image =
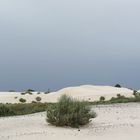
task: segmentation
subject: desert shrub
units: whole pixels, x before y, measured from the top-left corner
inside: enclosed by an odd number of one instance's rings
[[[39,92],[37,92],[37,94],[42,94]]]
[[[133,101],[133,98],[129,98],[119,94],[118,95],[117,97],[112,97],[109,102],[112,103],[125,103]]]
[[[21,98],[18,100],[22,103],[25,103],[26,101],[26,99]]]
[[[105,101],[105,97],[103,96],[101,96],[100,99],[100,101]]]
[[[117,97],[120,98],[121,96],[121,94],[117,94]]]
[[[134,96],[137,92],[137,90],[133,90],[133,94]]]
[[[58,103],[50,105],[47,109],[47,122],[48,122],[53,125],[58,126],[62,126],[79,127],[80,125],[84,125],[90,122],[90,119],[96,117],[96,113],[92,112],[91,113],[91,109],[88,103],[84,101],[79,101],[72,98],[68,96],[64,95],[62,96],[61,96]]]
[[[38,102],[34,101],[32,101],[33,104],[34,102],[34,104]]]
[[[34,93],[28,91],[27,93],[31,95]]]
[[[41,101],[41,97],[36,97],[36,101],[39,101],[37,102]]]
[[[116,84],[115,87],[120,88],[121,88],[121,85],[120,84]]]
[[[26,92],[34,92],[34,90],[33,89],[30,89],[26,90]]]
[[[19,97],[14,97],[16,99]]]
[[[140,93],[138,91],[134,90],[133,93],[133,94],[135,97],[136,98],[140,98]]]
[[[51,92],[49,88],[48,91],[44,92],[44,94],[47,94]]]
[[[22,91],[21,95],[25,95],[27,93],[23,92]]]
[[[27,94],[33,95],[32,94],[34,93],[31,93],[35,91],[31,89],[29,89],[24,92]]]
[[[140,93],[138,92],[137,91],[134,95],[134,92],[133,94],[135,97],[134,96],[135,100],[136,101],[140,101]]]
[[[0,105],[0,117],[5,116],[10,116],[15,115],[15,112],[13,111],[5,105]]]

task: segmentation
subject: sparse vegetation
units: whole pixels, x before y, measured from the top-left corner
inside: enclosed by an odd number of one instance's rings
[[[8,116],[15,115],[15,112],[9,108],[5,105],[2,105],[1,103],[0,108],[0,117],[4,116]]]
[[[32,101],[32,103],[38,103],[36,101]]]
[[[29,94],[32,95],[34,93],[31,93],[35,91],[33,89],[29,89],[25,91],[25,94]]]
[[[52,103],[54,104],[46,103],[41,103],[36,101],[32,101],[32,103],[27,103],[23,102],[19,104],[12,104],[8,103],[4,104],[0,104],[0,118],[1,116],[5,116],[22,115],[29,114],[38,112],[45,111],[48,109],[48,111],[51,111],[51,109],[57,109],[57,110],[60,109],[61,106],[59,104],[59,109],[58,107],[58,103]],[[110,100],[106,101],[107,100],[103,101],[99,101],[89,102],[90,105],[107,104],[121,103],[136,102],[140,102],[140,93],[138,92],[134,92],[133,95],[135,96],[130,97],[126,97],[119,94],[115,97],[112,97]],[[75,105],[71,106],[74,108],[73,106]],[[67,105],[67,107],[66,110],[68,107]],[[20,100],[22,100],[21,98]],[[6,112],[8,113],[5,113]]]
[[[117,94],[118,99],[120,96],[121,98],[121,94]]]
[[[90,119],[96,117],[96,113],[92,112],[91,111],[88,103],[84,101],[79,101],[72,98],[68,96],[64,95],[62,96],[61,96],[58,103],[50,105],[47,109],[47,122],[48,122],[56,126],[64,126],[77,127],[77,128],[82,125],[84,125],[90,122]]]
[[[26,99],[21,98],[18,100],[22,103],[25,103],[26,101]]]
[[[100,101],[105,101],[105,97],[103,96],[101,96],[100,99]]]
[[[36,100],[37,102],[41,101],[41,97],[37,96],[39,97],[36,97]]]
[[[50,89],[47,89],[49,90],[43,93],[46,94],[50,93]]]
[[[29,92],[25,92],[28,93],[30,95],[34,94],[33,93],[28,91]]]
[[[33,89],[30,89],[26,90],[26,92],[34,92],[34,90]]]
[[[23,92],[22,91],[21,95],[25,95],[27,93]]]
[[[26,104],[28,103],[24,104],[0,104],[0,117],[6,116],[10,116],[21,115],[30,114],[38,112],[46,111],[47,108],[49,104],[47,103],[39,103],[35,102],[37,103],[32,103]]]

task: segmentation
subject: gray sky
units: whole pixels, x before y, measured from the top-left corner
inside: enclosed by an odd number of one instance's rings
[[[74,86],[83,84],[112,85],[119,83],[127,87],[130,87],[138,89],[140,88],[140,79],[139,75],[140,69],[140,14],[140,0],[119,0],[115,1],[111,0],[42,0],[35,0],[0,0],[0,90],[7,90],[11,89],[20,90],[31,88],[38,90],[46,90],[49,88],[53,90],[59,89],[68,86]]]

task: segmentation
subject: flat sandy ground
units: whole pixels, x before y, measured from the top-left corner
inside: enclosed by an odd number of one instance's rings
[[[132,140],[140,140],[140,104],[138,103],[130,103],[126,104],[122,104],[106,105],[102,105],[94,107],[93,108],[97,113],[98,114],[97,118],[93,119],[92,122],[88,125],[82,128],[81,127],[79,132],[78,129],[68,128],[63,128],[52,126],[46,123],[45,119],[46,113],[44,113],[46,112],[29,115],[13,117],[10,117],[0,118],[0,140],[79,140]]]

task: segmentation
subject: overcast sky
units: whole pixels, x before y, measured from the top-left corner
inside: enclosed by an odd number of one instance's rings
[[[58,0],[0,0],[0,90],[8,90],[13,89],[18,90],[22,90],[30,88],[43,91],[48,89],[55,90],[70,86],[75,86],[83,84],[112,85],[119,83],[125,86],[140,89],[140,0]]]

